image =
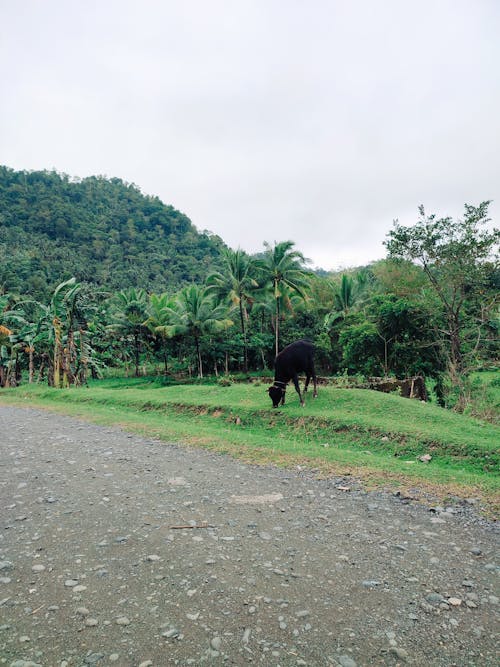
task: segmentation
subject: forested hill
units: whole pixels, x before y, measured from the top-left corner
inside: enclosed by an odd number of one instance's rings
[[[136,286],[159,292],[169,291],[183,283],[203,279],[209,267],[216,263],[223,243],[219,237],[197,231],[189,218],[156,197],[146,196],[136,187],[117,178],[93,177],[76,180],[52,171],[16,171],[0,165],[0,291],[25,294],[40,298],[46,296],[57,284],[70,277],[96,284],[107,291]]]

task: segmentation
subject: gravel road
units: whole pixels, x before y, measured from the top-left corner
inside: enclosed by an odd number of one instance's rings
[[[346,479],[317,480],[307,471],[250,466],[221,455],[131,435],[118,429],[98,426],[38,410],[0,407],[0,664],[12,667],[83,667],[87,666],[160,667],[173,665],[366,666],[389,665],[446,666],[498,666],[499,588],[498,527],[478,517],[470,504],[428,508],[389,493],[365,492]]]

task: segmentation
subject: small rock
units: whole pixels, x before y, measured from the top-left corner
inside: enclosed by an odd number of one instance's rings
[[[94,618],[89,618],[85,620],[85,625],[89,627],[94,627],[98,625],[98,620]]]
[[[340,666],[343,667],[357,667],[357,663],[349,656],[345,655],[341,655],[337,660]]]
[[[32,567],[32,571],[36,573],[42,572],[46,569],[44,565],[42,564],[37,564]]]
[[[408,658],[408,652],[405,650],[401,648],[396,647],[392,647],[390,650],[392,654],[396,656],[399,660],[406,661]]]
[[[147,660],[142,662],[139,664],[139,667],[151,667],[153,666],[153,662],[151,660]]]
[[[219,651],[221,646],[222,642],[221,638],[218,636],[214,636],[216,637],[213,637],[210,643],[211,648],[216,651]]]
[[[172,638],[176,637],[179,635],[179,631],[175,628],[173,627],[169,629],[169,630],[162,633],[162,636],[169,639]]]
[[[127,626],[130,624],[130,620],[125,616],[121,616],[116,619],[116,624],[123,626]]]
[[[161,557],[157,555],[153,554],[152,555],[148,555],[146,558],[147,561],[152,562],[156,562],[162,559],[161,558]]]
[[[83,607],[80,607],[76,609],[76,613],[79,615],[83,616],[87,616],[89,614],[89,610],[87,608]]]
[[[84,591],[87,590],[87,587],[83,585],[77,585],[72,588],[73,593],[79,593]]]
[[[70,579],[69,579],[65,581],[64,585],[67,587],[72,588],[78,585],[78,580]]]
[[[109,656],[109,660],[110,662],[114,662],[118,661],[120,656],[119,655],[118,653],[114,653]]]
[[[448,597],[448,604],[450,604],[452,606],[459,606],[462,604],[462,600],[458,598],[454,597],[450,597],[449,599]]]
[[[380,585],[381,582],[380,582],[376,580],[363,580],[362,583],[363,586],[367,588],[372,588]]]

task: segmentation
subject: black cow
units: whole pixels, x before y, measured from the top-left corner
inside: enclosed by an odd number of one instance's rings
[[[274,409],[280,404],[284,406],[285,400],[286,386],[290,380],[293,380],[294,385],[300,399],[301,405],[304,406],[304,401],[300,389],[298,381],[298,373],[302,372],[306,372],[306,379],[304,391],[308,391],[307,390],[311,376],[313,378],[314,390],[313,396],[317,398],[317,384],[313,358],[314,350],[313,344],[309,341],[305,340],[299,340],[289,345],[278,354],[275,359],[275,375],[274,384],[267,390],[272,400]]]

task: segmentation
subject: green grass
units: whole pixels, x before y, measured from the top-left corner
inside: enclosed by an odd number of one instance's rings
[[[493,371],[481,371],[472,374],[470,378],[470,403],[466,409],[466,414],[485,419],[500,426],[500,373],[497,369]]]
[[[273,462],[285,465],[306,465],[326,474],[353,474],[362,479],[386,485],[410,485],[461,496],[479,495],[494,502],[499,492],[499,429],[492,424],[444,410],[433,405],[372,391],[321,387],[316,401],[308,394],[305,408],[301,408],[293,388],[288,389],[286,407],[273,411],[264,384],[239,384],[226,387],[212,384],[162,386],[155,380],[115,378],[94,383],[88,388],[56,390],[40,386],[27,386],[0,391],[0,402],[27,405],[34,404],[106,424],[119,424],[126,428],[168,440],[180,441],[229,453],[255,462]],[[428,453],[433,457],[428,465],[420,462],[418,457]]]

